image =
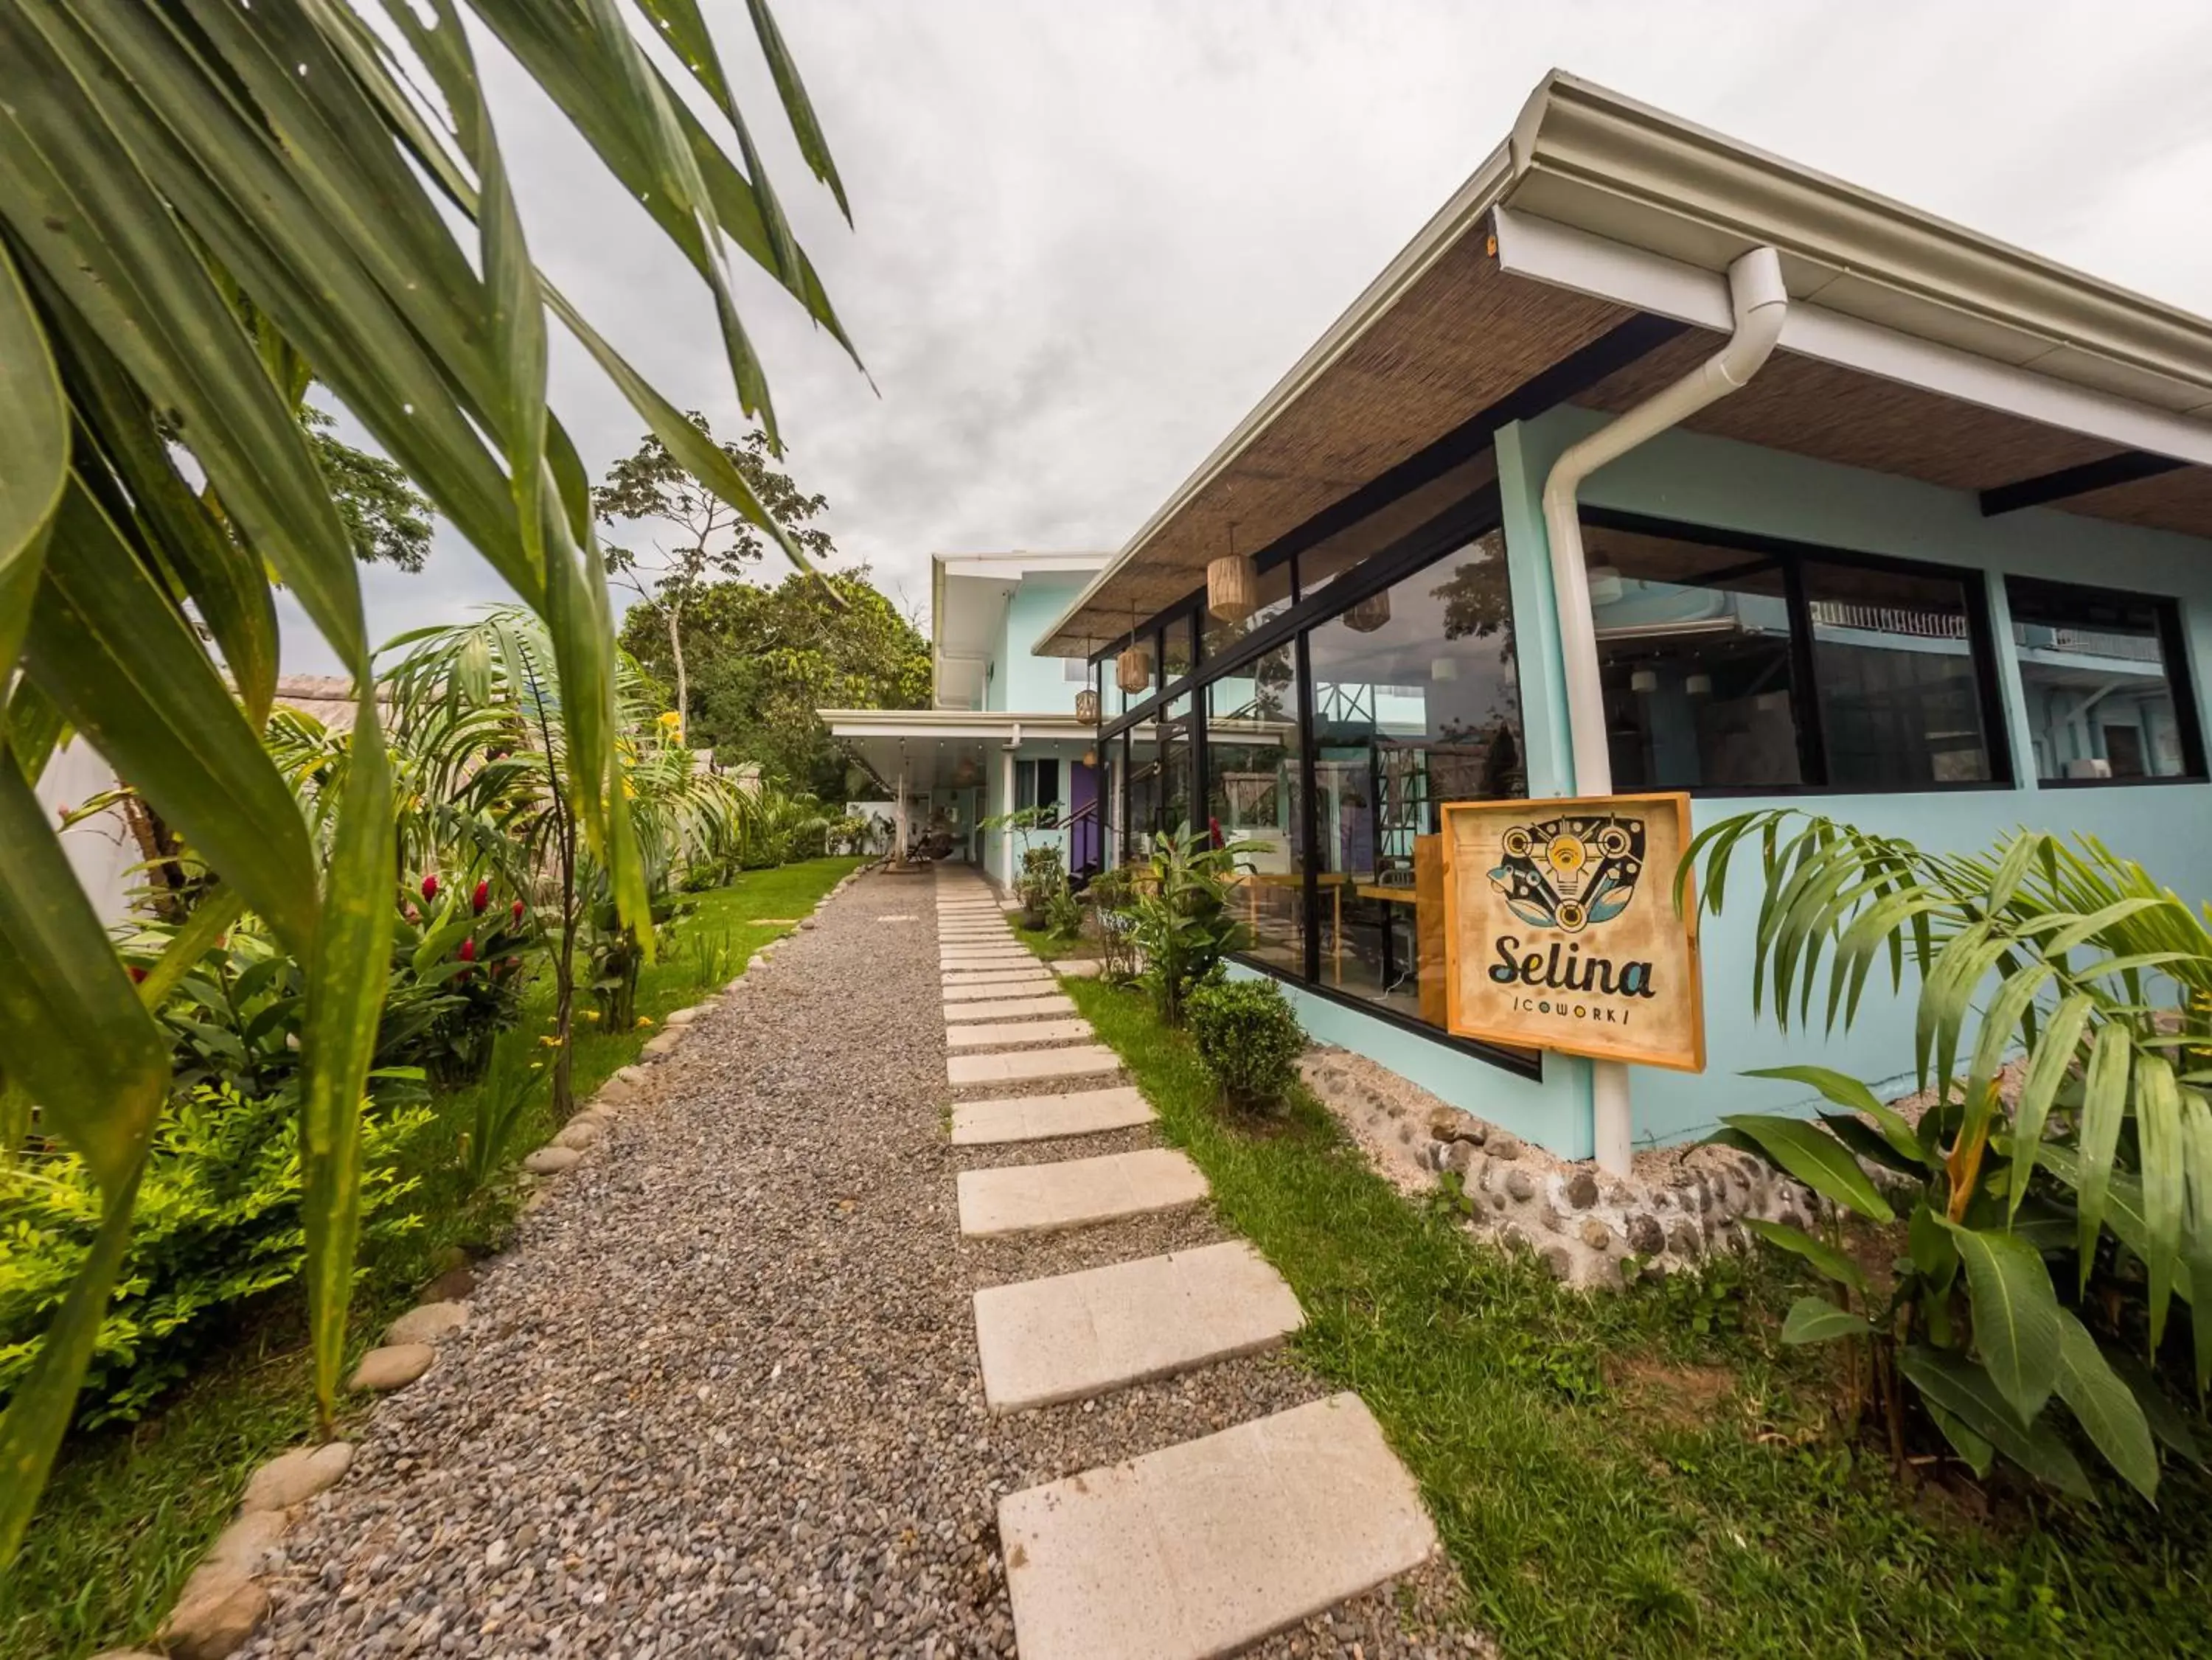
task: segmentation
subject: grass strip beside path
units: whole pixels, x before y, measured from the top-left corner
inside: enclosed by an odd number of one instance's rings
[[[69,1660],[150,1639],[190,1572],[227,1521],[246,1479],[259,1463],[312,1432],[313,1414],[304,1324],[294,1288],[286,1288],[155,1416],[68,1444],[18,1560],[0,1584],[0,1660]],[[654,1024],[614,1033],[577,1024],[574,1082],[580,1104],[618,1068],[632,1062],[668,1012],[694,1003],[741,972],[753,951],[793,931],[795,923],[760,918],[802,918],[860,859],[833,857],[744,874],[732,885],[684,897],[695,909],[677,922],[671,947],[641,974],[636,1008]],[[435,1093],[436,1119],[409,1145],[404,1168],[419,1184],[398,1203],[417,1214],[421,1225],[380,1257],[365,1259],[351,1331],[356,1356],[455,1251],[497,1249],[510,1237],[520,1194],[510,1183],[471,1194],[459,1169],[457,1141],[471,1124],[472,1088]],[[521,1025],[501,1042],[532,1048],[550,1020],[550,971],[535,986]],[[546,1141],[557,1127],[541,1094],[510,1148],[515,1159]],[[692,941],[727,936],[732,959],[710,984],[700,982]]]
[[[2189,1518],[2203,1514],[2205,1482],[2177,1473],[2161,1493],[2166,1520],[2118,1493],[2095,1511],[2014,1499],[1990,1521],[1940,1493],[1904,1494],[1878,1457],[1859,1458],[1826,1431],[1824,1353],[1781,1348],[1775,1315],[1795,1289],[1783,1268],[1723,1261],[1702,1282],[1685,1275],[1606,1297],[1562,1289],[1534,1263],[1474,1243],[1443,1207],[1406,1201],[1370,1170],[1320,1106],[1303,1097],[1284,1121],[1234,1122],[1215,1108],[1213,1088],[1186,1036],[1162,1026],[1140,991],[1073,979],[1064,986],[1158,1107],[1164,1134],[1203,1167],[1224,1221],[1249,1238],[1290,1281],[1309,1316],[1297,1348],[1331,1385],[1358,1389],[1419,1482],[1468,1586],[1472,1617],[1512,1655],[1983,1656],[2038,1651],[2139,1656],[2207,1652],[2208,1560]]]

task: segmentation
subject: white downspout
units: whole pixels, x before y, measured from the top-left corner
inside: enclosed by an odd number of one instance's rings
[[[1541,496],[1556,603],[1571,732],[1575,793],[1584,797],[1609,794],[1613,785],[1598,657],[1577,498],[1582,482],[1603,466],[1747,384],[1767,360],[1783,328],[1789,304],[1777,251],[1762,245],[1734,260],[1727,272],[1735,325],[1730,338],[1712,358],[1565,451],[1553,465]],[[1599,1168],[1613,1176],[1629,1174],[1632,1151],[1629,1075],[1624,1063],[1600,1061],[1592,1063],[1595,1152]]]
[[[1016,759],[1020,740],[1020,729],[1018,722],[1014,727],[1014,740],[1002,748],[1000,813],[1010,814],[1016,810]],[[1016,881],[1015,833],[1010,829],[1000,829],[1000,837],[1003,868],[1002,883],[1008,895],[1012,894]]]

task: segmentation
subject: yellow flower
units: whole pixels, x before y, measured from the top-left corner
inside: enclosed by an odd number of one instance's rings
[[[594,1009],[580,1010],[580,1018],[585,1021],[598,1021],[600,1017],[599,1012]]]
[[[545,1035],[539,1038],[538,1041],[540,1046],[556,1048],[560,1046],[560,1040],[558,1037],[554,1035]]]
[[[662,712],[658,718],[659,722],[662,726],[673,730],[680,724],[680,717],[678,712],[672,710]]]
[[[638,1016],[635,1024],[637,1028],[644,1028],[652,1027],[654,1023],[649,1017]]]

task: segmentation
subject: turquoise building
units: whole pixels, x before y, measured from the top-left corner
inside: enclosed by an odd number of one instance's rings
[[[932,556],[933,707],[924,711],[823,710],[817,712],[854,758],[875,777],[893,808],[896,846],[981,865],[1001,883],[1010,883],[1021,851],[1055,846],[1079,875],[1102,868],[1107,857],[1096,720],[1082,718],[1077,706],[1092,682],[1088,663],[1033,653],[1029,644],[1078,597],[1108,560],[1104,554],[1010,552]],[[1020,809],[1036,809],[1035,827],[1012,834],[991,822]]]
[[[1905,1091],[1911,1004],[1886,1003],[1832,1041],[1751,1017],[1752,903],[1738,900],[1703,933],[1709,1066],[1692,1075],[1487,1046],[1447,1033],[1413,866],[1443,802],[1684,790],[1698,827],[1753,807],[1800,806],[1940,848],[1978,849],[2018,825],[2098,835],[2189,897],[2212,895],[2212,809],[2201,677],[2212,640],[2212,324],[1558,74],[1538,87],[1506,142],[1244,421],[1066,604],[1019,642],[1040,659],[1085,664],[1100,709],[1094,738],[1109,858],[1183,822],[1255,844],[1243,894],[1254,941],[1239,969],[1280,979],[1316,1038],[1354,1050],[1561,1154],[1621,1167],[1632,1148],[1694,1138],[1729,1111],[1800,1107],[1803,1091],[1741,1074],[1786,1062],[1822,1062]]]

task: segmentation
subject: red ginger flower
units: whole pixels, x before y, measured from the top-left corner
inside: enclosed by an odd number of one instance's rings
[[[434,874],[425,875],[421,885],[421,892],[423,899],[427,901],[434,900],[439,891],[439,883],[437,876]]]
[[[475,961],[477,954],[477,946],[473,938],[469,938],[463,941],[459,952],[459,960],[465,963],[471,963]]]
[[[471,899],[472,908],[475,913],[480,915],[484,912],[489,902],[489,888],[488,881],[480,881],[474,888]]]

